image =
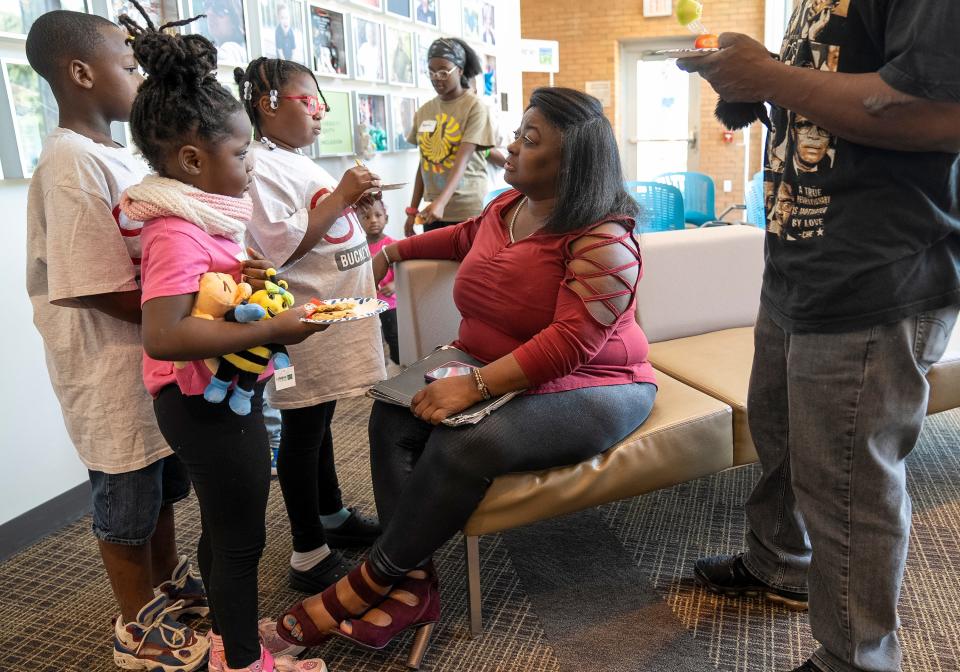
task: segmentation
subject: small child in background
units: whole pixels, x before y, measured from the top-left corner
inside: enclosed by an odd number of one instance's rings
[[[191,488],[187,472],[161,435],[141,376],[140,223],[120,215],[117,207],[124,189],[142,180],[149,168],[110,136],[110,123],[128,121],[141,77],[124,29],[99,16],[57,9],[37,17],[26,38],[26,54],[31,67],[48,82],[59,105],[59,125],[48,137],[30,183],[27,212],[27,288],[33,307],[33,322],[43,339],[51,384],[60,403],[66,428],[90,479],[93,516],[92,531],[121,614],[115,619],[113,650],[115,662],[126,669],[176,669],[189,672],[204,666],[208,643],[176,618],[185,614],[205,615],[209,609],[203,586],[176,548],[174,503],[187,497]]]
[[[388,346],[391,360],[395,364],[399,364],[398,329],[396,313],[396,297],[394,285],[394,274],[391,266],[378,288],[378,298],[386,302],[390,306],[388,310],[380,314],[383,336]],[[383,233],[388,221],[388,217],[382,200],[376,200],[362,208],[359,213],[361,224],[367,236],[367,241],[371,258],[375,257],[384,246],[398,242]]]

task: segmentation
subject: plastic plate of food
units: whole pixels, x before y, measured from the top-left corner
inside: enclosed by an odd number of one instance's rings
[[[676,58],[699,56],[719,51],[720,49],[715,47],[701,48],[694,48],[680,48],[653,50],[649,52],[650,55],[671,57]]]
[[[377,298],[363,297],[347,297],[349,298],[311,299],[306,305],[306,317],[299,318],[302,322],[328,324],[365,319],[386,311],[389,307],[387,303]]]

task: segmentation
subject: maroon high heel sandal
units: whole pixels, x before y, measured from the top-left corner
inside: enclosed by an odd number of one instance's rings
[[[333,634],[339,631],[337,626],[330,630],[320,631],[303,606],[303,601],[299,601],[278,617],[276,630],[279,637],[285,641],[298,646],[312,647],[324,642]],[[346,578],[353,590],[362,601],[369,605],[373,605],[383,600],[385,595],[378,593],[368,585],[361,572],[363,562],[348,573]],[[332,584],[321,593],[321,600],[328,613],[338,624],[349,619],[358,618],[357,614],[350,613],[339,600],[336,591],[336,584]],[[295,634],[294,630],[299,625],[300,635]]]
[[[412,606],[395,598],[391,598],[389,592],[381,603],[371,607],[385,612],[391,619],[390,625],[380,626],[352,617],[343,621],[350,623],[352,631],[349,635],[339,628],[334,634],[364,648],[371,650],[382,650],[398,635],[408,629],[415,628],[416,632],[406,666],[414,670],[418,669],[429,644],[430,637],[440,616],[440,597],[438,579],[430,566],[426,578],[414,578],[408,577],[395,584],[392,591],[401,590],[414,595],[417,599],[417,604]]]

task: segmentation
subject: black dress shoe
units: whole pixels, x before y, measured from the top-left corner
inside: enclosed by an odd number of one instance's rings
[[[340,525],[334,528],[323,528],[328,545],[332,548],[359,548],[371,546],[381,533],[381,526],[376,518],[363,515],[355,508],[349,507],[350,516]]]
[[[811,660],[808,660],[800,666],[790,672],[821,672],[820,668],[816,667]]]
[[[288,584],[291,589],[302,592],[313,594],[319,593],[345,576],[352,568],[338,551],[332,551],[331,554],[308,570],[297,570],[290,566],[288,573]]]
[[[762,596],[770,601],[782,604],[788,608],[796,610],[806,610],[808,605],[808,594],[804,592],[791,591],[768,585],[750,573],[743,561],[743,553],[732,556],[715,556],[696,560],[694,567],[694,575],[697,582],[712,592],[729,597],[748,596],[746,597]]]

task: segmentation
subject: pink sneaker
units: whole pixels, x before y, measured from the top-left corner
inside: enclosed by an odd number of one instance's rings
[[[319,659],[311,659],[298,661],[290,656],[281,656],[274,658],[269,651],[261,646],[261,659],[241,670],[236,670],[223,665],[223,672],[329,672],[323,660]],[[207,670],[214,670],[211,666]]]
[[[276,622],[272,619],[266,618],[260,620],[258,624],[261,646],[274,657],[292,658],[299,655],[304,651],[306,647],[292,645],[281,639],[276,632]],[[211,631],[207,635],[210,645],[209,649],[208,672],[227,672],[228,668],[225,659],[222,638]],[[308,667],[303,670],[316,670],[320,672],[325,668],[312,668]],[[287,666],[289,670],[299,669]]]

